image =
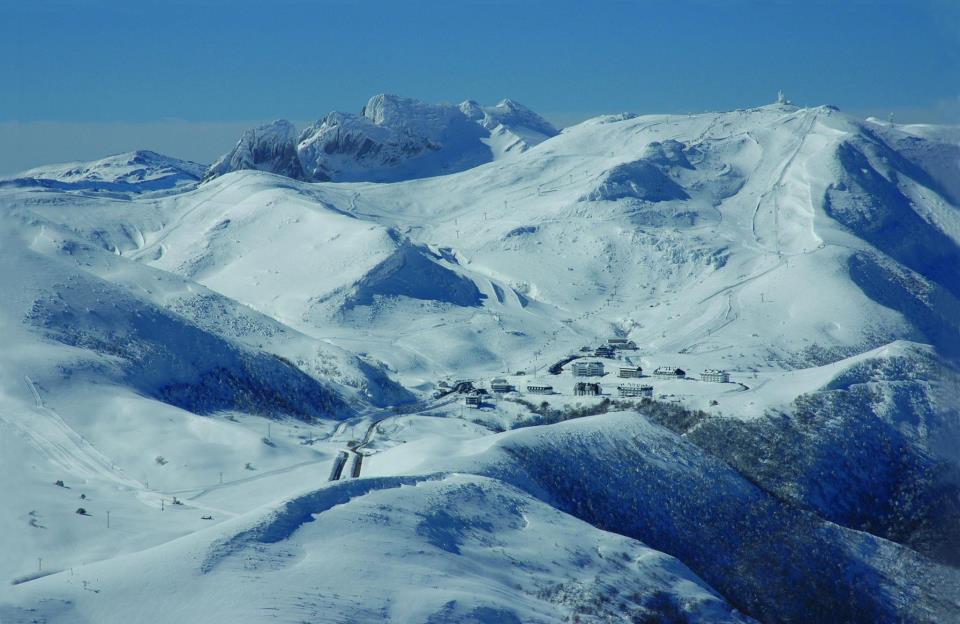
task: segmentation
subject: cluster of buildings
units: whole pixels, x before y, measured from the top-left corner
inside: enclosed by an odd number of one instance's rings
[[[574,361],[571,365],[571,371],[574,377],[582,377],[605,376],[604,363],[593,360]],[[655,369],[653,373],[654,377],[681,379],[686,378],[686,371],[673,366],[662,366]],[[623,366],[618,369],[618,378],[640,378],[644,376],[642,366]],[[711,374],[710,381],[717,375],[725,375],[724,371],[708,370],[703,375]]]
[[[638,348],[635,342],[621,337],[611,337],[603,344],[595,348],[589,346],[585,346],[580,349],[580,353],[592,353],[594,357],[613,359],[617,359],[619,351],[634,351]]]
[[[637,349],[636,343],[623,337],[612,337],[596,348],[588,346],[582,347],[579,355],[571,355],[553,365],[549,372],[557,376],[568,363],[571,375],[577,378],[587,378],[604,377],[607,373],[604,361],[589,358],[618,359],[621,351],[632,351]],[[521,388],[503,377],[496,377],[489,384],[491,394],[498,395],[521,391],[534,395],[544,395],[557,394],[552,384],[536,379],[530,380]],[[470,382],[459,380],[450,384],[441,382],[438,394],[462,393],[465,406],[478,408],[484,405],[484,400],[488,395],[486,390],[474,388]],[[621,382],[616,387],[617,396],[624,398],[652,397],[654,388],[648,384]],[[602,394],[601,383],[583,380],[575,383],[573,389],[574,396],[598,396]],[[660,366],[652,371],[652,376],[661,379],[688,379],[687,371],[675,366]],[[622,365],[617,367],[617,379],[628,380],[645,378],[644,369],[637,365]],[[726,370],[706,369],[700,375],[700,380],[705,382],[730,383],[730,376]]]

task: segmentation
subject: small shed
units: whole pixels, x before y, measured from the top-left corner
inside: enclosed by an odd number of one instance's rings
[[[682,369],[671,366],[662,366],[655,369],[654,374],[655,376],[665,378],[686,378],[686,372]]]
[[[529,382],[526,387],[527,392],[533,394],[553,394],[554,390],[551,385],[535,382]]]

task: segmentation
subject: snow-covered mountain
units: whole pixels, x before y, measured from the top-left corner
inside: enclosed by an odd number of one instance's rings
[[[152,257],[156,266],[192,277],[200,266],[212,276],[202,281],[275,317],[277,296],[291,302],[284,315],[304,331],[371,331],[391,340],[387,350],[365,344],[398,370],[423,370],[426,378],[463,366],[512,370],[527,367],[538,350],[545,359],[563,355],[571,346],[552,337],[557,326],[568,327],[570,339],[589,342],[620,332],[651,350],[698,356],[705,366],[749,368],[818,364],[901,339],[928,341],[951,354],[957,351],[958,219],[947,172],[894,150],[895,141],[916,141],[897,130],[854,120],[831,108],[803,109],[777,106],[727,113],[690,116],[602,117],[576,126],[509,161],[496,161],[458,174],[397,184],[302,184],[253,172],[238,172],[212,180],[190,196],[168,201],[174,213],[199,203],[187,216],[188,226],[145,245],[117,239],[110,245],[127,245],[138,259]],[[458,287],[426,289],[436,278],[418,280],[414,262],[394,262],[389,273],[375,269],[392,254],[416,251],[430,268],[469,279],[479,292],[484,305]],[[421,336],[414,353],[397,344],[395,330],[412,315],[429,317],[437,343],[425,354]],[[463,360],[460,347],[467,338],[480,351]],[[413,313],[418,304],[442,305],[436,312]],[[320,226],[328,242],[320,244],[309,232]],[[924,139],[927,151],[941,151],[938,141]],[[368,305],[352,305],[360,288]],[[255,276],[266,270],[277,276],[267,281]],[[286,227],[308,219],[315,226]],[[372,284],[384,284],[377,298]]]
[[[51,189],[130,192],[143,192],[176,189],[182,190],[194,186],[203,176],[206,166],[201,164],[169,157],[146,149],[111,156],[92,162],[76,162],[45,166],[28,170],[7,179],[0,179],[0,186],[39,186]]]
[[[487,621],[730,621],[941,622],[956,619],[960,602],[960,425],[960,201],[956,128],[899,126],[855,119],[831,107],[799,108],[785,104],[703,115],[604,115],[557,133],[538,116],[508,100],[495,107],[433,105],[378,95],[357,115],[331,114],[299,135],[286,121],[251,131],[196,184],[168,193],[141,193],[135,180],[123,193],[92,193],[82,186],[0,185],[2,253],[10,296],[0,304],[6,349],[0,355],[0,486],[17,495],[0,513],[1,577],[18,581],[0,592],[0,621],[129,621],[145,609],[166,621],[261,621],[264,613],[300,620]],[[468,407],[449,388],[465,380],[489,390],[496,376],[515,389]],[[584,381],[563,364],[574,356],[604,363],[606,375]],[[639,349],[592,357],[611,336],[635,342]],[[650,385],[648,399],[620,398],[630,384]],[[730,382],[701,380],[700,371],[725,370]],[[687,371],[686,378],[651,373],[660,367]]]
[[[245,131],[235,147],[229,152],[220,158],[206,171],[205,178],[211,178],[233,171],[251,169],[266,171],[297,179],[306,179],[296,148],[296,129],[291,122],[284,120],[277,120],[269,124]]]
[[[334,112],[304,129],[298,136],[291,122],[280,120],[245,132],[234,149],[211,166],[204,178],[209,179],[237,170],[254,169],[309,181],[392,181],[427,177],[461,171],[513,153],[519,153],[557,134],[557,130],[540,116],[518,103],[506,99],[491,108],[467,100],[458,107],[447,104],[436,105],[393,95],[381,94],[371,98],[358,115]]]

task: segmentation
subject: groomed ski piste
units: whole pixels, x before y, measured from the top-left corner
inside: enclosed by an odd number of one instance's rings
[[[299,135],[283,123],[245,134],[235,150],[209,168],[148,152],[36,169],[0,182],[0,245],[5,295],[0,302],[0,487],[10,494],[0,514],[0,622],[613,622],[951,621],[960,613],[957,471],[956,363],[960,340],[960,193],[956,128],[859,121],[831,107],[770,106],[700,115],[608,115],[558,131],[519,104],[436,106],[379,95],[358,115],[331,114]],[[599,377],[575,377],[576,363],[602,363]]]

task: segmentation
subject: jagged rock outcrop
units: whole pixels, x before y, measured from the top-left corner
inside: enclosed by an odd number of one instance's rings
[[[290,121],[278,120],[268,124],[245,131],[235,147],[215,162],[207,171],[203,178],[210,179],[236,170],[253,169],[270,172],[297,179],[305,179],[296,150],[296,129]]]
[[[292,123],[281,120],[246,132],[233,150],[219,159],[206,173],[206,180],[240,169],[256,169],[308,181],[393,181],[434,176],[465,170],[514,152],[521,152],[558,133],[553,126],[531,110],[511,100],[504,100],[494,107],[483,107],[471,100],[456,106],[448,104],[429,104],[410,98],[381,94],[370,99],[359,114],[332,112],[297,135]]]

